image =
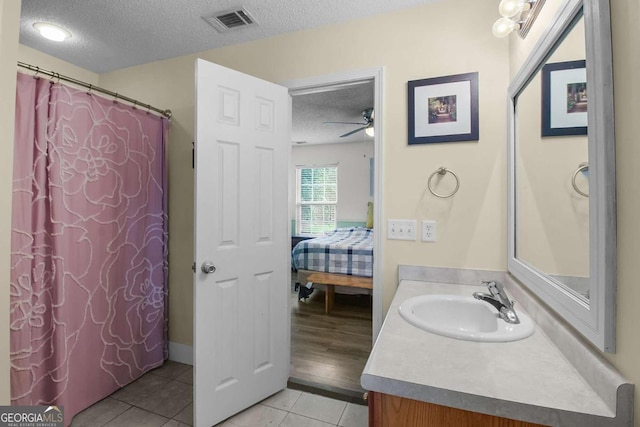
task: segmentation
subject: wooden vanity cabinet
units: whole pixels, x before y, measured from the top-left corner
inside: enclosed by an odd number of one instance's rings
[[[543,425],[509,419],[428,403],[376,392],[368,392],[369,427],[494,427],[545,427]]]

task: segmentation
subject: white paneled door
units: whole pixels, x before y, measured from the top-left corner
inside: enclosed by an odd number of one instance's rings
[[[194,426],[212,426],[286,387],[289,371],[290,350],[288,297],[290,285],[290,246],[288,226],[288,173],[290,150],[291,99],[286,88],[198,59],[196,69],[195,212],[194,336]]]

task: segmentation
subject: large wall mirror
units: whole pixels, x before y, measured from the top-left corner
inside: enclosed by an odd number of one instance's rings
[[[615,154],[610,21],[608,0],[565,0],[547,31],[538,42],[509,87],[510,110],[509,131],[509,271],[600,349],[609,352],[615,352],[616,222],[615,199]]]

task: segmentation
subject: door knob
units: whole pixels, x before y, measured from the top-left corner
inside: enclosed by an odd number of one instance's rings
[[[212,261],[204,261],[201,267],[202,272],[206,274],[211,274],[215,272],[216,270],[216,268]]]

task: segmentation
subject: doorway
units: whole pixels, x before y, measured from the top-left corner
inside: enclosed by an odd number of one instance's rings
[[[293,98],[292,163],[290,167],[290,207],[292,247],[301,240],[300,212],[296,203],[298,189],[297,178],[299,168],[334,166],[338,169],[338,179],[342,180],[338,199],[352,202],[340,204],[336,217],[336,226],[341,230],[366,225],[368,206],[373,212],[373,230],[381,216],[380,201],[380,178],[382,174],[381,121],[382,68],[360,71],[284,83]],[[315,389],[344,397],[362,398],[359,378],[381,324],[382,309],[380,279],[381,266],[373,263],[373,289],[364,293],[348,288],[338,289],[330,314],[325,312],[325,288],[314,284],[314,291],[307,299],[299,300],[294,284],[301,281],[306,285],[306,275],[299,280],[297,271],[292,269],[292,292],[290,301],[291,319],[291,371],[290,386]],[[380,259],[380,238],[373,233],[373,248],[374,258]],[[375,135],[369,137],[371,129]],[[306,151],[311,154],[299,155]]]

